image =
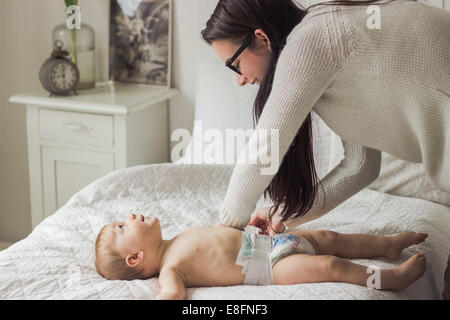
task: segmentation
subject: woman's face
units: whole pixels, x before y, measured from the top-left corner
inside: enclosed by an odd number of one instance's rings
[[[242,74],[241,75],[230,70],[230,71],[235,73],[238,82],[241,87],[248,83],[253,84],[259,84],[263,79],[271,59],[271,53],[270,42],[267,36],[262,29],[256,29],[253,44],[256,44],[256,48],[251,50],[247,48],[239,55],[233,63],[233,66],[237,67]],[[228,40],[218,40],[211,43],[214,49],[224,63],[235,54],[235,52],[239,49],[240,45],[234,45]]]

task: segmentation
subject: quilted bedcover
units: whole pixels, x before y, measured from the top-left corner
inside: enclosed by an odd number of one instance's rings
[[[164,163],[133,167],[113,172],[89,185],[76,194],[61,208],[38,225],[29,236],[0,252],[0,299],[153,299],[159,291],[158,279],[123,281],[104,280],[96,271],[94,264],[94,242],[97,234],[103,225],[111,221],[125,220],[131,211],[160,218],[164,239],[170,238],[189,227],[213,225],[217,220],[217,214],[226,191],[233,166],[214,164],[184,164]],[[357,263],[385,268],[396,266],[417,251],[424,251],[428,261],[426,274],[409,287],[398,293],[369,289],[365,287],[342,283],[325,283],[259,287],[248,286],[188,288],[187,299],[440,299],[443,286],[443,277],[450,248],[450,207],[424,200],[391,195],[368,189],[364,189],[326,215],[297,227],[304,230],[325,229],[346,233],[393,234],[408,230],[430,233],[426,242],[406,249],[398,260],[392,261],[382,258],[372,260],[364,259],[353,259]],[[267,205],[262,196],[256,207]]]

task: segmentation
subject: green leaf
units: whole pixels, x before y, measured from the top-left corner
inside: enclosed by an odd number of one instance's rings
[[[72,5],[78,5],[78,0],[64,0],[66,7],[68,7]]]

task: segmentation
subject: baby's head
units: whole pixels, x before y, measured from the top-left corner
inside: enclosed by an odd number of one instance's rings
[[[113,222],[105,225],[101,230],[98,235],[95,243],[96,257],[95,265],[98,272],[107,279],[114,280],[122,280],[147,279],[159,272],[161,253],[162,236],[158,218],[151,218],[140,215],[136,216],[133,212],[125,222]]]

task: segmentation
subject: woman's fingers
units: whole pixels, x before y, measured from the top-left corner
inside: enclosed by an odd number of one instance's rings
[[[285,227],[281,220],[281,217],[276,214],[272,217],[271,221],[271,225],[266,221],[269,215],[269,211],[271,207],[264,207],[258,209],[255,213],[250,220],[249,224],[257,227],[261,229],[261,233],[266,234],[273,236],[284,231]]]
[[[283,233],[285,231],[286,227],[280,218],[275,221],[272,221],[272,227],[276,232],[277,233]]]
[[[253,215],[255,216],[252,216],[248,224],[251,225],[256,225],[256,224],[259,220],[259,216],[258,218],[257,214]]]
[[[261,233],[266,233],[267,226],[266,221],[264,218],[261,218],[259,213],[256,213],[251,219],[248,225],[254,226],[260,229],[261,229]]]
[[[270,226],[268,222],[268,227],[269,233],[271,236],[275,236],[277,234],[282,233],[284,232],[286,228],[283,222],[282,221],[282,217],[277,214],[276,214],[272,217],[271,221]]]
[[[279,233],[284,229],[279,227],[281,226],[277,223],[272,222],[272,227],[274,235],[275,234]]]
[[[257,211],[251,218],[248,224],[249,225],[253,225],[257,227],[259,227],[261,225],[261,221],[262,219],[260,215],[260,212]]]

